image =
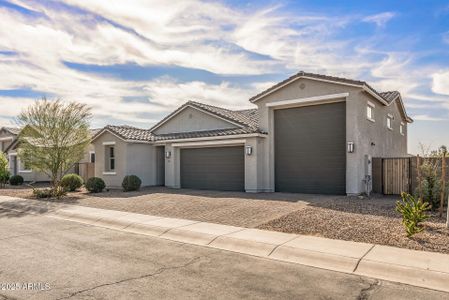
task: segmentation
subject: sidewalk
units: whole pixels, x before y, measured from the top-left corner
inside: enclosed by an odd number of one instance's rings
[[[163,238],[180,242],[222,249],[257,256],[347,273],[355,274],[449,292],[449,255],[431,252],[417,251],[378,245],[291,234],[215,224],[182,219],[169,218],[93,208],[87,207],[0,196],[0,208],[19,213],[36,214],[78,222],[94,226],[99,226],[117,230]]]

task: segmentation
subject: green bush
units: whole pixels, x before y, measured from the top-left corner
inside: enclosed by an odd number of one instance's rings
[[[90,177],[85,184],[86,189],[90,192],[93,193],[97,193],[102,192],[105,187],[105,183],[101,178],[97,177]]]
[[[18,185],[22,185],[24,181],[23,177],[19,175],[14,175],[10,177],[9,180],[10,185],[16,186]]]
[[[60,186],[53,188],[33,189],[33,195],[37,198],[52,198],[54,197],[59,199],[67,194],[66,189]]]
[[[439,172],[440,166],[437,160],[425,160],[421,166],[419,166],[421,177],[422,177],[418,188],[422,193],[423,200],[429,203],[432,209],[439,207],[441,187],[441,184]]]
[[[128,175],[124,177],[122,184],[123,189],[125,192],[132,191],[136,191],[140,189],[141,183],[142,183],[140,178],[138,176],[134,175]]]
[[[402,216],[402,222],[404,226],[406,231],[407,237],[410,237],[417,233],[421,232],[423,229],[421,223],[430,217],[426,212],[430,209],[429,203],[425,202],[410,195],[411,194],[403,193],[401,194],[402,200],[396,202],[396,209]]]
[[[72,192],[80,188],[83,184],[83,180],[79,175],[75,174],[66,174],[61,180],[60,185],[67,190],[71,192]]]
[[[8,182],[10,178],[10,174],[9,171],[4,172],[0,173],[0,187],[4,187],[4,185]]]
[[[8,167],[8,161],[5,154],[1,151],[0,152],[0,188],[2,187],[8,182],[10,175]]]

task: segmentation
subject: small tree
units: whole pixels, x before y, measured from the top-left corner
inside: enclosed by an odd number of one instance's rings
[[[0,188],[3,188],[5,184],[6,184],[8,180],[10,175],[8,165],[8,161],[4,153],[0,151]]]
[[[90,143],[89,122],[91,116],[90,109],[87,105],[72,102],[68,103],[63,103],[60,99],[53,101],[49,101],[44,98],[30,106],[19,115],[18,121],[24,127],[19,135],[19,150],[18,155],[22,161],[34,170],[43,172],[50,177],[54,190],[58,187],[61,179],[74,165],[77,162],[82,159],[86,147]]]

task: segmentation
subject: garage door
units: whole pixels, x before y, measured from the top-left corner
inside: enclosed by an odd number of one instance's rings
[[[231,146],[233,147],[193,148],[181,149],[181,163],[180,168],[181,184],[181,188],[203,189],[232,191],[244,191],[244,150],[243,146]]]
[[[286,192],[325,194],[346,194],[346,121],[345,102],[276,110],[274,111],[275,129],[275,191]]]

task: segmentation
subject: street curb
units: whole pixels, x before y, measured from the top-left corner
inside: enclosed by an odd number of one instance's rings
[[[407,284],[447,292],[449,291],[449,255],[439,253],[411,250],[393,247],[315,237],[231,226],[188,220],[138,214],[79,206],[60,204],[62,205],[51,205],[53,209],[40,214],[49,217],[82,223],[94,226],[104,227],[120,231],[153,236],[184,243],[198,245],[282,261],[316,267],[351,274],[359,275]],[[0,207],[14,211],[34,215],[38,214],[28,208],[38,209],[43,208],[46,204],[35,200],[29,200],[30,206],[3,207],[6,202],[25,199],[0,196]]]

